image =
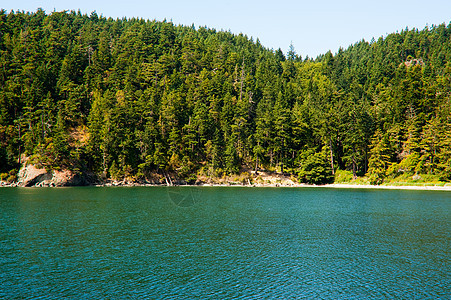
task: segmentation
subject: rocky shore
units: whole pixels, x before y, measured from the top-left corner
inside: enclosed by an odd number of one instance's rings
[[[25,164],[19,171],[17,177],[17,181],[11,183],[0,181],[0,186],[7,187],[5,186],[16,187],[52,187],[75,186],[90,185],[89,178],[85,175],[81,175],[69,170],[54,170],[50,171],[44,168],[41,168],[33,164]]]
[[[54,170],[50,171],[32,164],[26,164],[19,170],[17,180],[12,183],[0,181],[0,187],[56,187],[79,186],[102,186],[106,187],[125,186],[131,187],[136,186],[165,186],[169,185],[180,186],[220,186],[237,187],[241,186],[252,187],[315,187],[338,188],[377,189],[429,190],[442,191],[451,191],[451,184],[440,185],[442,186],[428,184],[420,185],[369,185],[347,184],[329,184],[320,186],[298,183],[292,178],[285,175],[266,172],[260,172],[256,173],[252,171],[245,177],[240,176],[217,178],[200,177],[195,183],[189,184],[184,181],[171,181],[171,184],[159,181],[144,181],[138,182],[131,180],[109,180],[111,179],[101,180],[94,175],[84,174],[78,174],[69,170]]]

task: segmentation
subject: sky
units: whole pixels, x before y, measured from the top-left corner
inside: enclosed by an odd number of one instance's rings
[[[263,46],[276,50],[280,47],[286,54],[291,43],[299,55],[313,57],[331,51],[335,54],[340,47],[345,48],[363,39],[370,41],[394,32],[409,28],[423,29],[427,26],[451,23],[451,0],[340,0],[311,0],[307,1],[281,0],[227,0],[218,1],[206,0],[121,0],[79,0],[75,1],[61,0],[40,1],[32,0],[2,0],[0,7],[8,12],[14,10],[34,12],[40,7],[47,12],[67,10],[78,10],[89,15],[93,11],[105,17],[120,18],[125,17],[129,18],[136,17],[153,20],[167,20],[177,24],[201,26],[229,31],[236,34],[243,33],[255,40],[258,38]]]

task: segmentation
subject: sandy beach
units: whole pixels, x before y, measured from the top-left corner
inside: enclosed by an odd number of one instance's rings
[[[380,189],[403,190],[420,190],[443,191],[451,191],[451,185],[439,186],[432,186],[434,185],[426,186],[428,185],[420,186],[405,186],[383,185],[363,185],[343,184],[328,184],[330,185],[325,185],[322,187],[333,188],[344,188],[367,189]]]
[[[448,183],[443,186],[431,185],[383,185],[353,184],[338,183],[322,185],[313,185],[293,182],[292,180],[286,179],[275,182],[276,181],[270,180],[264,183],[238,182],[231,181],[218,183],[219,182],[203,183],[191,185],[183,184],[179,185],[177,184],[171,185],[181,187],[185,186],[210,187],[263,187],[278,188],[282,187],[299,188],[325,188],[348,189],[379,189],[402,190],[414,190],[437,191],[447,191],[451,192],[451,184]],[[94,184],[91,186],[104,187],[130,187],[145,186],[149,187],[156,186],[167,186],[165,184],[140,183],[123,181],[112,181],[106,183],[98,184]],[[0,180],[0,187],[21,187],[16,183],[8,183]],[[35,185],[32,187],[49,187],[42,185]]]
[[[273,188],[275,187],[308,188],[325,188],[348,189],[379,189],[402,190],[415,190],[438,191],[451,191],[451,185],[441,186],[427,185],[419,186],[412,186],[404,185],[406,186],[384,185],[368,185],[346,184],[337,184],[315,185],[304,184],[294,183],[286,184],[288,183],[279,183],[253,184],[249,185],[241,184],[216,184],[218,183],[210,184],[206,183],[197,186],[210,187],[269,187]]]

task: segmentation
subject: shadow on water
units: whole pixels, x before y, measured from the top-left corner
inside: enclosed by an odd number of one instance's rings
[[[166,191],[168,196],[172,203],[179,207],[189,207],[194,205],[200,201],[200,197],[202,192],[202,188],[196,187],[179,186],[177,187],[168,187]]]

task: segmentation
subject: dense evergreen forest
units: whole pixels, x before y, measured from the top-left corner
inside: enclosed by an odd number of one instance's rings
[[[424,176],[443,181],[451,181],[451,24],[411,30],[407,29],[369,42],[363,40],[333,54],[329,52],[314,59],[300,57],[292,46],[286,55],[280,50],[271,50],[242,34],[237,35],[204,27],[177,26],[167,21],[162,22],[139,19],[110,19],[92,13],[88,16],[79,12],[8,12],[0,10],[0,171],[4,180],[13,181],[24,160],[51,169],[68,169],[81,174],[90,173],[102,178],[144,180],[157,176],[194,182],[198,176],[217,177],[255,170],[265,170],[293,174],[300,182],[317,183],[333,182],[335,173],[345,170],[354,177],[367,176],[371,183],[379,184],[390,178]]]

